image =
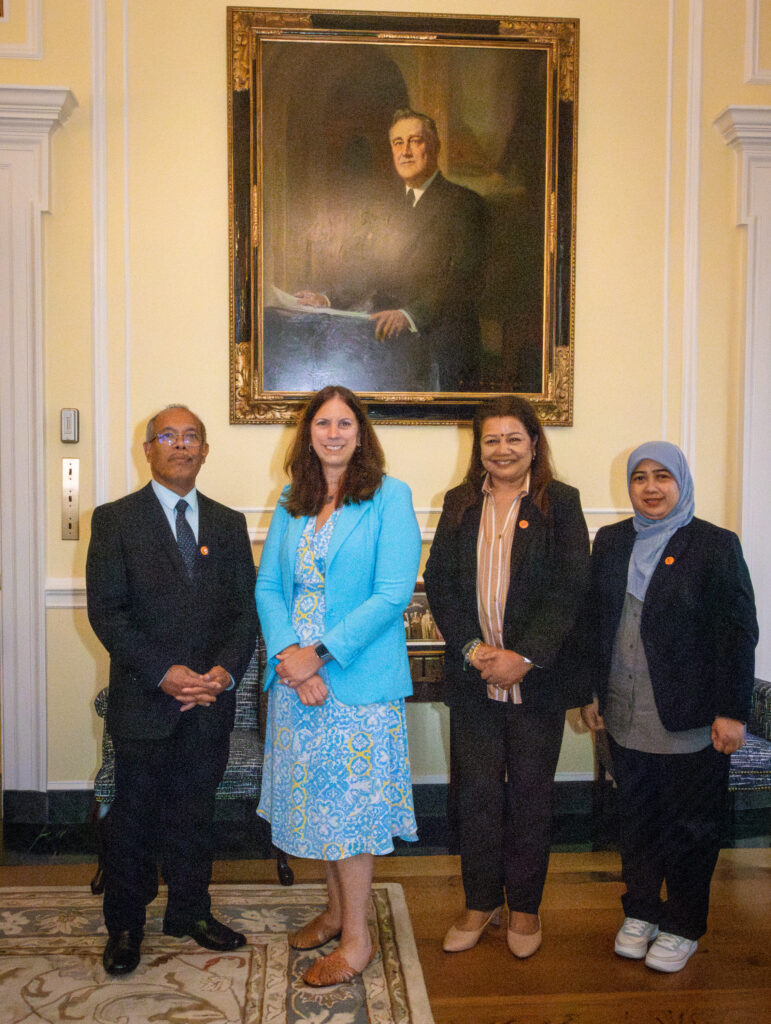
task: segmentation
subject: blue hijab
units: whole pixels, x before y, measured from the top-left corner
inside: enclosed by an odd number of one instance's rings
[[[642,460],[651,459],[664,467],[673,475],[679,490],[679,497],[675,506],[663,519],[651,520],[635,510],[633,522],[636,535],[628,570],[627,591],[640,600],[644,600],[651,577],[670,538],[678,529],[686,525],[692,520],[694,513],[693,481],[685,456],[679,447],[667,442],[659,441],[642,444],[630,454],[627,464],[627,484],[629,489],[632,474]]]

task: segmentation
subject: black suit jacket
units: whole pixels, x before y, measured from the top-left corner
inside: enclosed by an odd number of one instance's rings
[[[529,496],[522,499],[512,546],[509,592],[504,615],[504,647],[531,659],[534,665],[521,684],[523,706],[541,709],[576,706],[584,702],[585,693],[580,690],[573,647],[573,629],[588,583],[589,559],[588,533],[577,489],[553,480],[548,487],[549,512],[544,516]],[[477,572],[476,547],[482,508],[482,497],[457,520],[462,491],[460,487],[447,493],[424,576],[427,595],[432,613],[445,640],[446,702],[452,707],[488,700],[485,681],[474,667],[464,667],[462,648],[469,640],[482,635],[477,612],[476,578]]]
[[[440,172],[412,210],[407,206],[402,181],[397,182],[393,194],[384,201],[374,203],[344,261],[346,273],[344,287],[334,290],[330,300],[334,306],[372,310],[405,309],[412,317],[421,338],[413,343],[414,335],[400,336],[414,356],[416,380],[431,372],[424,363],[432,363],[442,391],[467,390],[478,387],[481,349],[479,307],[488,252],[486,209],[484,201],[476,192],[446,180]]]
[[[198,493],[199,515],[198,551],[193,581],[188,578],[180,552],[160,502],[149,483],[142,490],[94,509],[86,569],[88,616],[93,629],[111,657],[107,726],[112,736],[133,739],[163,738],[171,734],[180,717],[180,702],[160,690],[160,682],[172,664],[182,664],[201,674],[220,664],[239,683],[256,648],[257,616],[254,595],[255,570],[244,516]],[[212,707],[197,707],[184,714],[200,715],[204,728],[220,734],[233,728],[235,689],[221,693]]]
[[[738,538],[734,533],[696,518],[673,534],[650,580],[643,605],[641,632],[656,704],[662,723],[669,731],[681,731],[711,724],[717,715],[747,721],[754,678],[754,650],[758,636],[753,590]],[[588,633],[591,649],[587,660],[603,712],[613,649],[626,592],[628,565],[636,535],[632,519],[599,529],[592,549],[591,588],[587,607]]]

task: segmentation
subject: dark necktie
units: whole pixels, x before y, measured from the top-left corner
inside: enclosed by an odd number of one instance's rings
[[[192,579],[196,555],[196,540],[192,529],[185,516],[188,504],[184,499],[180,499],[175,506],[176,514],[176,535],[178,546],[186,567],[188,575]]]
[[[414,206],[415,194],[413,189],[408,189],[406,193],[406,203],[409,208],[413,208]]]

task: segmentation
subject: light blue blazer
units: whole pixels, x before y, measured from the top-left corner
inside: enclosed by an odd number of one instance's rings
[[[326,606],[324,632],[320,639],[335,658],[325,668],[336,697],[345,704],[375,703],[407,696],[413,693],[402,614],[415,589],[422,540],[412,504],[410,487],[398,480],[384,475],[380,488],[370,500],[342,507],[329,544],[325,582]],[[292,518],[279,501],[273,516],[260,561],[255,594],[269,662],[264,681],[266,690],[277,678],[272,658],[287,647],[300,641],[292,625],[295,556],[308,516]]]

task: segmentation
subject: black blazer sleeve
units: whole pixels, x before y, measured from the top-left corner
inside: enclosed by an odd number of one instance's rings
[[[173,632],[166,634],[146,628],[134,605],[135,591],[131,580],[137,576],[125,551],[126,544],[121,522],[120,505],[111,503],[95,508],[91,522],[91,534],[86,563],[86,577],[88,616],[92,629],[109,654],[112,664],[133,677],[136,685],[149,691],[156,689],[171,665],[178,661]],[[163,617],[163,586],[158,580],[157,615]]]
[[[462,648],[470,640],[482,637],[476,605],[476,534],[466,529],[462,530],[459,520],[462,491],[457,487],[445,495],[442,512],[432,544],[424,573],[425,589],[431,612],[446,644],[445,659],[453,663],[462,658]],[[473,544],[473,578],[468,577],[471,559],[470,544]],[[472,517],[478,526],[478,515]]]
[[[749,715],[755,672],[755,649],[759,636],[753,589],[738,537],[730,532],[716,565],[716,592],[721,599],[715,615],[716,626],[715,661],[716,683],[714,705],[715,715],[733,718],[746,722]]]

